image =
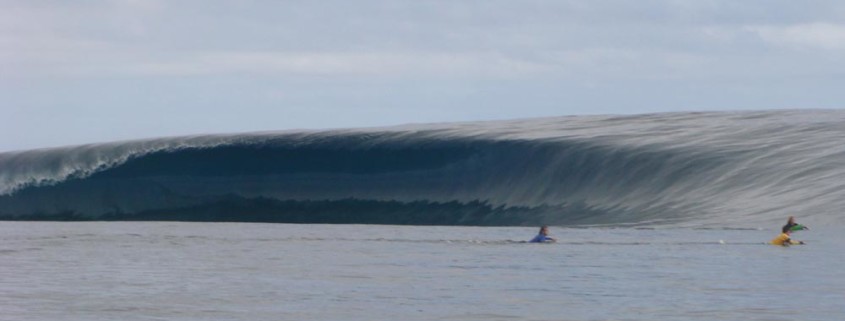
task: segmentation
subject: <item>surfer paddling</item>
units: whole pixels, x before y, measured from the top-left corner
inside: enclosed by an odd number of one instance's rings
[[[786,225],[782,228],[782,233],[770,242],[770,244],[783,246],[796,245],[804,244],[804,242],[791,239],[790,234],[792,230],[790,226]]]
[[[533,243],[549,243],[556,242],[556,239],[548,236],[548,227],[546,226],[542,226],[537,236],[536,236],[531,240],[528,242]]]

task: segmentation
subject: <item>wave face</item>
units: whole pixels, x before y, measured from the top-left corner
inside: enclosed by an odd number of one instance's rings
[[[0,153],[0,220],[150,220],[445,225],[596,225],[743,226],[784,221],[790,214],[818,224],[842,224],[845,201],[845,111],[768,111],[754,112],[671,113],[628,116],[586,116],[507,121],[406,126],[375,129],[287,132],[179,137]]]

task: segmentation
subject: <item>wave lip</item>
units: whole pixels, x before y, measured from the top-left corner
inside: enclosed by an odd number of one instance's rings
[[[587,116],[492,122],[422,125],[371,129],[192,136],[100,144],[7,153],[0,153],[0,220],[152,220],[441,225],[608,225],[739,226],[780,221],[790,215],[809,216],[823,223],[842,223],[843,187],[845,180],[845,146],[838,143],[845,136],[844,113],[839,111],[772,111],[758,112],[675,113],[625,116]]]

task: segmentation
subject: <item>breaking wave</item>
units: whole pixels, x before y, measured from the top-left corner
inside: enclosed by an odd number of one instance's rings
[[[0,220],[154,220],[435,225],[499,225],[722,226],[744,226],[779,221],[792,214],[811,218],[818,223],[844,223],[840,210],[845,203],[845,113],[839,111],[770,111],[752,112],[671,113],[627,116],[585,116],[490,122],[420,125],[372,129],[284,132],[179,137],[0,153]]]

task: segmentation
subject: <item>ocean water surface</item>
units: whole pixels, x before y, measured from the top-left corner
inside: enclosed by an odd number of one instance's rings
[[[537,232],[531,227],[471,227],[145,222],[1,222],[0,233],[0,320],[479,320],[840,320],[845,314],[845,256],[840,248],[845,239],[839,229],[821,227],[795,233],[795,238],[805,240],[808,245],[785,248],[763,244],[776,235],[776,228],[766,230],[593,228],[581,229],[551,227],[551,234],[561,242],[554,244],[523,243]]]

